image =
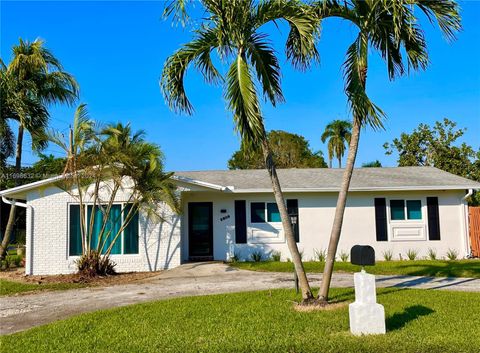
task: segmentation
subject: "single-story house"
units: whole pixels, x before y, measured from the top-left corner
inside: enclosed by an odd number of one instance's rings
[[[212,171],[176,172],[173,177],[182,198],[182,212],[179,216],[163,205],[158,205],[164,214],[163,222],[154,222],[145,215],[139,214],[124,231],[111,256],[117,265],[117,271],[152,271],[175,267],[186,261],[205,260],[228,260],[234,256],[248,260],[253,252],[261,252],[265,258],[274,252],[279,252],[284,262],[290,257],[268,175],[266,170],[225,170]],[[430,167],[401,167],[397,168],[355,168],[350,189],[338,251],[348,252],[355,244],[368,244],[375,248],[377,259],[382,260],[384,252],[392,252],[394,258],[405,258],[408,250],[418,251],[419,257],[426,257],[431,248],[442,258],[450,249],[457,251],[461,258],[469,254],[467,197],[480,188],[479,183]],[[9,203],[15,199],[18,205],[27,208],[26,275],[71,273],[77,269],[75,263],[81,248],[79,241],[79,207],[75,199],[55,184],[60,176],[6,190],[0,191],[3,201]],[[343,169],[280,169],[278,173],[293,225],[298,246],[306,261],[314,258],[316,252],[327,249]],[[126,206],[127,195],[120,193],[115,201],[117,212]]]

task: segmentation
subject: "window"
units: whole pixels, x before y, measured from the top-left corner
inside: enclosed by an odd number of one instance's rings
[[[265,203],[261,203],[255,202],[256,203],[251,203],[251,222],[254,223],[265,223]]]
[[[93,213],[93,220],[92,235],[90,240],[92,248],[101,247],[101,252],[104,254],[111,245],[119,231],[132,206],[129,204],[116,204],[112,205],[104,231],[109,236],[101,238],[101,242],[99,245],[99,237],[102,229],[104,218],[103,212],[98,206],[88,205],[86,208],[85,226],[89,227],[91,218]],[[121,235],[117,238],[112,247],[111,254],[138,254],[138,227],[139,221],[137,212],[123,231]],[[74,256],[81,255],[82,251],[82,243],[80,225],[80,206],[73,203],[70,207],[69,237],[70,241],[69,248],[69,255]]]
[[[281,222],[281,219],[277,204],[275,203],[253,202],[251,204],[251,223]]]
[[[407,200],[407,218],[410,220],[421,220],[422,218],[421,205],[421,201],[419,200]]]
[[[267,221],[270,222],[281,222],[280,214],[276,203],[267,203]]]
[[[390,202],[391,216],[391,220],[404,220],[405,218],[405,205],[404,200],[391,200]]]
[[[422,205],[420,200],[407,200],[405,203],[405,200],[390,200],[390,206],[391,220],[422,220]]]

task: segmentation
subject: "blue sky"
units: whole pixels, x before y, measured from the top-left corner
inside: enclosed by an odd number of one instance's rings
[[[1,58],[8,63],[11,56],[11,47],[18,42],[18,38],[33,40],[38,37],[45,39],[48,47],[62,62],[66,70],[75,76],[81,87],[81,102],[87,103],[91,117],[102,122],[131,122],[134,129],[145,129],[148,139],[160,144],[166,156],[166,167],[170,170],[226,169],[228,159],[239,146],[239,139],[234,130],[231,114],[226,110],[221,88],[205,85],[199,74],[192,69],[187,76],[187,91],[196,110],[192,117],[179,116],[169,111],[160,92],[158,82],[165,59],[182,44],[191,38],[189,31],[161,19],[164,2],[151,1],[141,2],[85,1],[79,2],[61,1],[47,2],[1,1]],[[424,22],[429,45],[431,65],[427,71],[415,73],[392,82],[388,80],[384,64],[376,54],[371,55],[368,79],[368,90],[371,97],[387,114],[386,130],[377,132],[367,129],[362,134],[357,164],[378,159],[386,166],[395,166],[397,158],[386,156],[382,145],[404,131],[409,132],[422,122],[429,124],[447,117],[468,128],[463,140],[478,149],[480,145],[480,73],[479,56],[480,28],[478,21],[480,1],[461,2],[464,28],[454,43],[446,43],[437,29]],[[306,136],[314,150],[327,151],[319,138],[326,124],[333,119],[350,118],[344,94],[341,67],[346,49],[356,34],[355,28],[345,22],[331,19],[324,22],[322,35],[319,45],[321,64],[304,73],[293,70],[283,56],[283,47],[287,32],[284,26],[280,27],[280,33],[272,26],[266,27],[280,56],[283,70],[282,84],[287,102],[274,108],[265,103],[264,110],[267,129],[281,129]],[[73,115],[74,107],[51,107],[51,124],[53,128],[66,132]],[[30,146],[25,145],[24,162],[33,163],[37,158],[30,150]],[[58,147],[48,146],[46,153],[61,155]]]

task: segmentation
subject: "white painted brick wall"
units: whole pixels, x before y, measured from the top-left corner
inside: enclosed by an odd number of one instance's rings
[[[30,215],[33,211],[33,227],[27,227],[27,261],[26,273],[33,275],[46,275],[74,273],[76,269],[75,260],[79,257],[69,257],[68,252],[68,234],[69,230],[68,211],[68,203],[78,203],[76,199],[57,187],[49,187],[42,190],[35,190],[28,194],[27,203],[31,206],[27,215],[27,225],[30,223]],[[139,224],[139,254],[119,255],[111,255],[112,260],[117,264],[116,268],[117,272],[129,272],[152,271],[176,267],[180,264],[180,229],[181,217],[177,216],[167,207],[162,205],[160,209],[164,216],[164,222],[155,221],[140,213]],[[129,198],[127,192],[118,192],[115,202],[125,201]],[[32,228],[33,228],[33,238],[31,238]],[[34,239],[31,244],[29,239]]]

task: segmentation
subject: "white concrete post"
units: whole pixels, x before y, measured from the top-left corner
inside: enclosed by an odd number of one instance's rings
[[[385,318],[384,307],[380,304],[376,303],[376,297],[375,276],[367,273],[362,268],[362,271],[354,274],[355,296],[355,302],[349,305],[350,330],[352,334],[357,335],[380,334],[385,334],[386,330],[385,323]]]

